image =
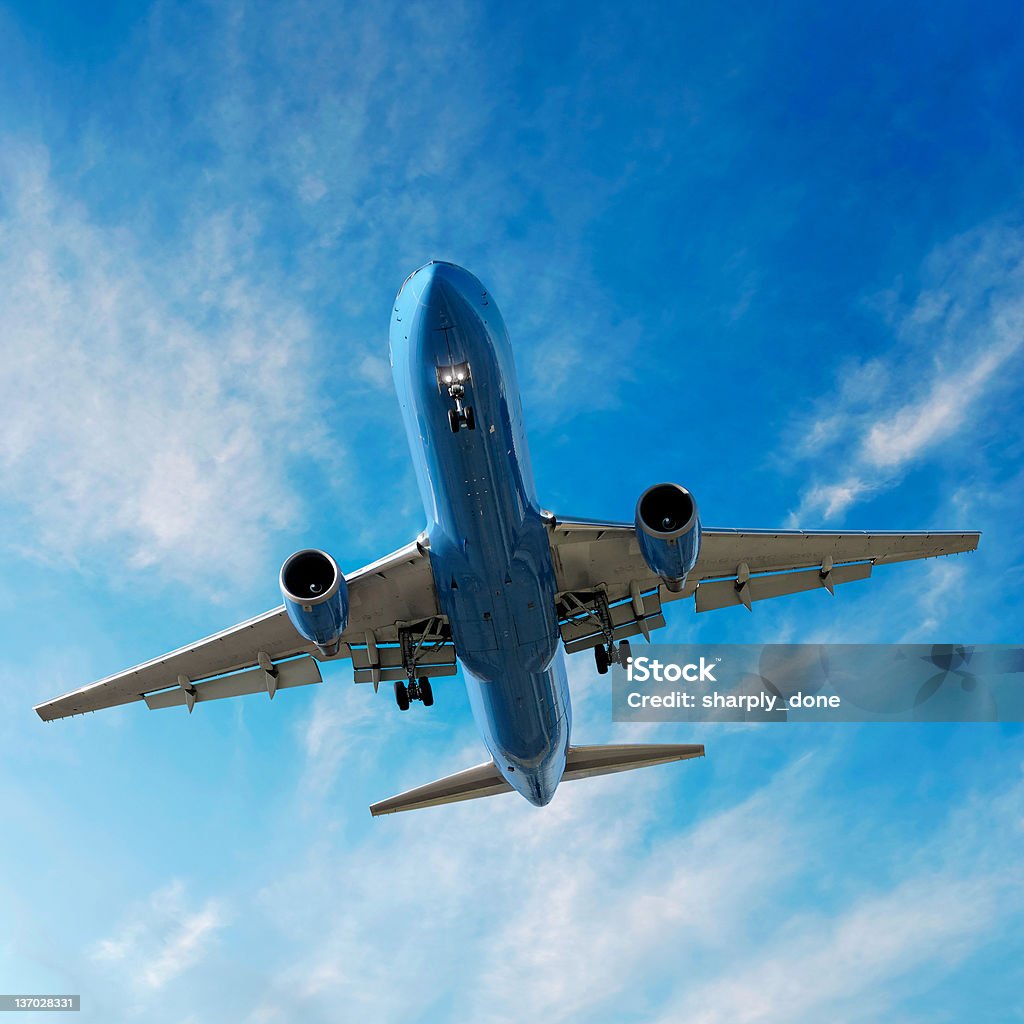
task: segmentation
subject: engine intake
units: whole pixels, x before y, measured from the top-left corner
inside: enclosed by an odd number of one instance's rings
[[[341,637],[348,623],[349,608],[347,584],[333,557],[320,549],[305,549],[290,556],[283,564],[280,575],[280,584],[287,614],[300,636],[313,643],[326,655],[338,654]]]
[[[636,507],[635,528],[642,555],[649,568],[662,578],[667,588],[675,593],[682,590],[688,574],[696,564],[700,545],[700,522],[696,503],[689,490],[677,484],[663,483],[648,488],[641,496]]]

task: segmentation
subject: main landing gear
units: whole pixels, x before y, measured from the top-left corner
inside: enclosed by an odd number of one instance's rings
[[[415,643],[409,630],[403,629],[398,632],[401,646],[403,668],[408,677],[408,684],[398,680],[394,685],[396,702],[401,711],[408,710],[411,701],[419,700],[426,707],[432,706],[434,702],[431,684],[426,676],[416,676],[416,656],[422,647],[423,639]]]
[[[597,645],[594,649],[595,660],[597,668],[599,674],[607,674],[611,663],[617,663],[626,668],[631,655],[631,648],[628,640],[623,640],[617,644],[613,640]]]
[[[614,635],[614,627],[607,597],[600,589],[595,595],[594,609],[590,614],[599,624],[603,637],[603,642],[594,647],[595,662],[599,674],[607,674],[610,664],[616,663],[625,668],[631,655],[631,648],[627,640],[616,643]]]
[[[396,702],[402,711],[409,710],[411,700],[420,700],[426,708],[433,705],[433,697],[431,685],[426,677],[421,677],[417,680],[412,680],[407,684],[399,680],[394,685]]]

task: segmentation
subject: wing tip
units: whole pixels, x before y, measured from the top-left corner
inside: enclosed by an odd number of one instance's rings
[[[54,713],[53,705],[54,701],[50,700],[36,705],[32,707],[42,722],[48,722],[62,716]]]

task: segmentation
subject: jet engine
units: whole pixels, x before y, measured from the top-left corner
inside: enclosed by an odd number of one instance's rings
[[[701,529],[696,503],[689,491],[678,484],[664,483],[649,487],[641,496],[636,507],[635,528],[641,552],[648,567],[662,579],[669,590],[676,592],[682,590],[688,574],[696,564],[699,552]]]
[[[346,582],[334,559],[324,551],[316,549],[306,549],[293,554],[283,564],[280,575],[280,585],[288,617],[302,637],[312,642],[326,655],[338,654],[341,636],[347,626],[349,611],[348,591]]]

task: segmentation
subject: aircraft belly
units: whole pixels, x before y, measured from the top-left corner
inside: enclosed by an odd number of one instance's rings
[[[570,715],[556,610],[556,582],[547,529],[539,509],[526,443],[511,348],[500,315],[473,277],[447,265],[432,265],[420,283],[415,275],[405,286],[392,325],[392,357],[398,391],[411,446],[417,454],[417,477],[427,515],[429,553],[440,609],[448,618],[477,725],[500,771],[531,803],[547,803],[560,780],[568,748]],[[459,400],[473,411],[474,421],[454,430],[448,419],[455,403],[443,381],[444,367],[463,367],[464,391]]]

